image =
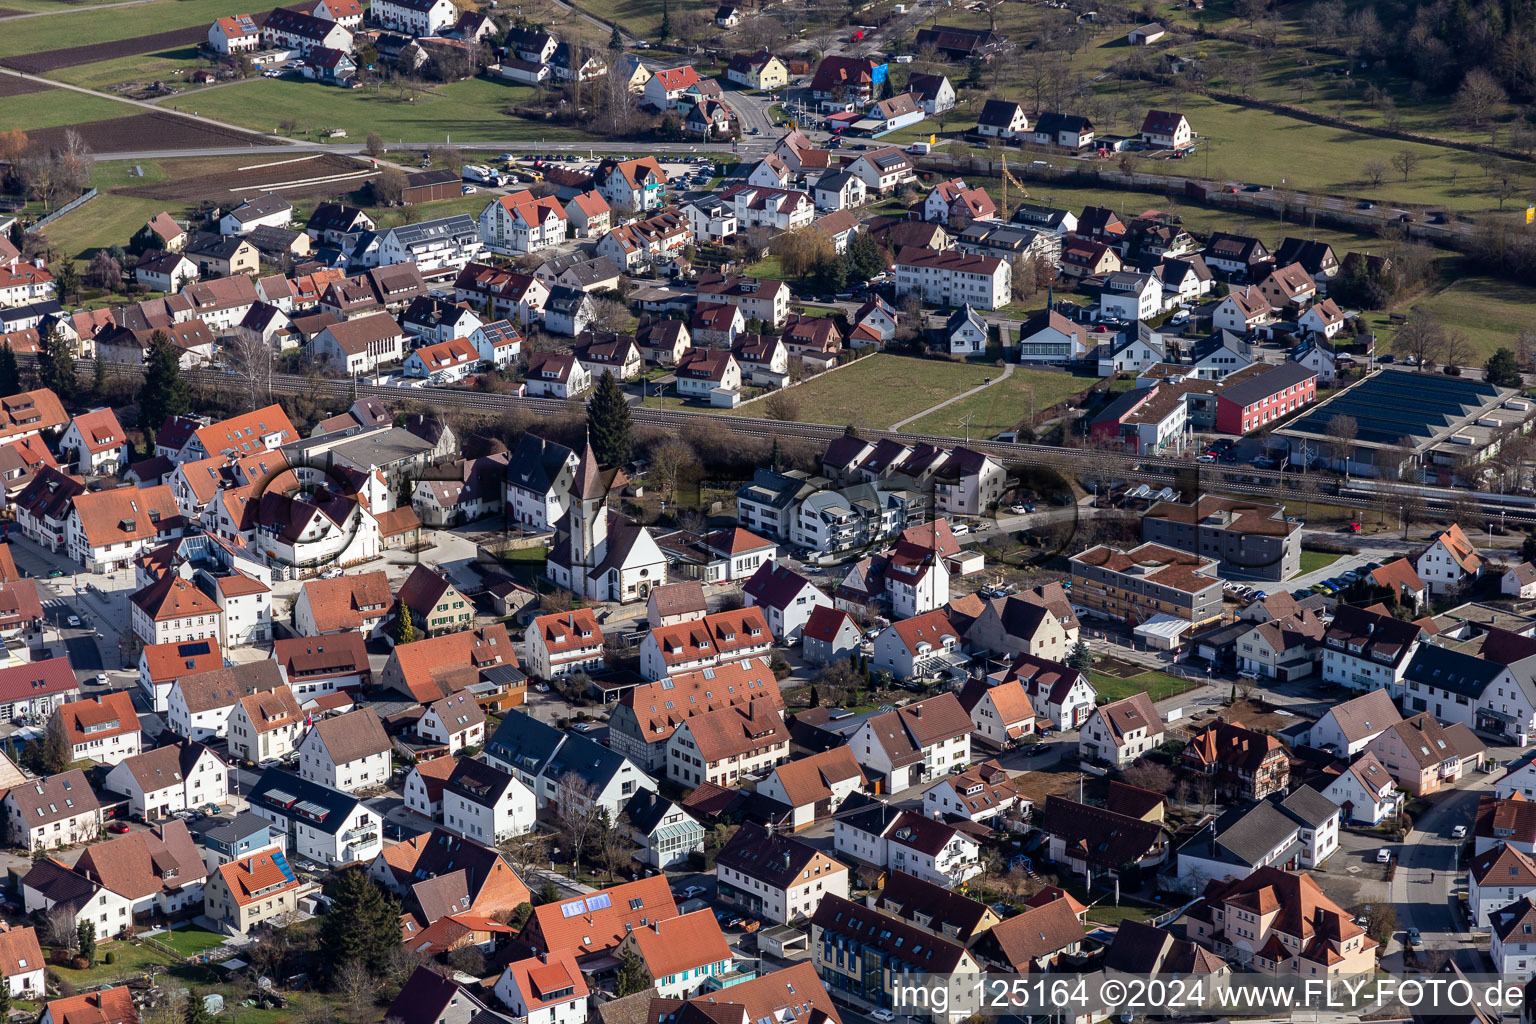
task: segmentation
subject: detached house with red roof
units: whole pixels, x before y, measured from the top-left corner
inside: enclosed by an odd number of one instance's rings
[[[73,452],[77,472],[92,475],[98,474],[113,475],[128,462],[128,443],[125,432],[112,408],[102,407],[77,415],[65,430],[59,441],[60,453],[68,460],[68,453]]]
[[[834,813],[852,793],[860,791],[866,785],[866,777],[850,746],[843,745],[777,766],[758,784],[757,791],[761,796],[792,809],[788,819],[782,822],[796,832]]]
[[[208,44],[216,52],[227,55],[237,53],[252,52],[259,48],[261,43],[261,31],[251,16],[243,14],[217,18],[208,31]]]
[[[1004,749],[1037,732],[1036,712],[1023,683],[1017,678],[993,683],[989,679],[971,679],[959,693],[958,698],[963,708],[971,718],[974,737],[995,749]]]
[[[184,523],[170,486],[160,485],[148,488],[126,487],[103,491],[80,493],[74,497],[66,531],[70,557],[90,572],[107,572],[131,566],[135,556],[183,533]]]
[[[1295,874],[1264,866],[1245,878],[1230,882],[1210,882],[1202,899],[1187,910],[1183,918],[1188,938],[1259,973],[1342,976],[1368,973],[1375,969],[1378,945],[1353,918],[1330,899],[1311,876]]]
[[[1038,715],[1059,729],[1066,730],[1082,726],[1095,706],[1097,693],[1086,674],[1061,662],[1037,655],[1022,653],[1001,673],[994,673],[989,679],[995,686],[1015,680],[1020,683]]]
[[[675,110],[686,92],[700,81],[698,73],[692,65],[683,65],[678,67],[657,69],[645,86],[643,102],[659,111]]]
[[[525,666],[528,673],[542,681],[580,672],[595,672],[604,666],[604,637],[601,627],[590,608],[579,608],[566,612],[551,613],[534,619],[525,633]]]
[[[923,809],[933,817],[953,816],[972,822],[983,823],[999,817],[1019,804],[1019,793],[1008,774],[995,760],[988,760],[957,774],[947,775],[923,794]]]
[[[660,772],[666,768],[669,742],[676,728],[687,718],[725,707],[762,701],[782,710],[783,700],[776,680],[763,655],[728,660],[718,665],[679,673],[633,687],[622,695],[610,716],[610,748],[632,760],[647,772]]]
[[[45,963],[35,930],[31,927],[16,927],[0,924],[0,975],[10,995],[18,998],[41,997],[45,991]]]
[[[873,670],[889,670],[899,679],[907,679],[943,671],[945,665],[956,666],[962,661],[962,635],[940,608],[892,623],[875,637],[871,663]]]
[[[480,237],[489,249],[503,255],[526,255],[558,247],[566,240],[570,216],[554,196],[535,197],[531,191],[525,190],[497,198],[485,208],[479,218]]]
[[[593,175],[595,187],[612,209],[637,213],[662,207],[668,178],[655,156],[629,160],[616,160],[608,158],[601,161]],[[698,81],[696,71],[692,81]]]
[[[1189,121],[1182,113],[1157,110],[1149,110],[1144,120],[1140,133],[1142,141],[1148,145],[1157,148],[1180,150],[1187,148],[1193,143],[1194,137]]]
[[[1198,732],[1189,740],[1182,754],[1182,764],[1187,769],[1214,777],[1217,794],[1258,801],[1274,793],[1283,793],[1289,784],[1289,757],[1283,744],[1278,738],[1246,728],[1239,722],[1214,722]]]
[[[218,866],[203,887],[204,914],[229,934],[246,935],[258,924],[296,913],[298,896],[311,887],[299,879],[288,863],[285,854],[276,848],[269,848]]]
[[[494,991],[497,998],[513,1015],[529,1024],[587,1024],[590,991],[583,973],[570,949],[557,949],[545,954],[510,963],[495,983]]]
[[[767,656],[773,644],[774,636],[761,609],[747,607],[716,612],[685,623],[653,629],[641,643],[641,675],[648,680],[661,680],[684,672],[717,666],[729,662],[741,662],[759,655]]]
[[[825,665],[850,656],[857,650],[864,634],[849,612],[830,605],[818,605],[811,610],[801,634],[802,657],[810,664]]]
[[[1416,568],[1419,576],[1435,597],[1454,594],[1481,576],[1484,568],[1484,560],[1458,524],[1453,523],[1450,528],[1442,532],[1416,560]]]
[[[688,717],[678,724],[667,743],[667,774],[682,785],[695,788],[705,781],[728,789],[735,786],[740,778],[788,761],[790,735],[776,702],[770,699],[754,699]]]
[[[383,571],[343,575],[332,579],[313,579],[304,583],[293,609],[293,624],[301,636],[313,636],[341,632],[371,633],[385,619],[394,604],[387,577]]]
[[[222,633],[221,623],[222,613],[218,605],[192,582],[174,574],[168,574],[133,594],[131,598],[134,633],[147,644],[179,643],[204,639],[219,639]]]
[[[139,1024],[139,1018],[130,989],[124,985],[88,993],[49,1001],[38,1024]]]
[[[732,970],[733,956],[713,912],[706,908],[689,914],[654,920],[631,931],[616,949],[617,956],[635,952],[644,963],[657,995],[669,999],[686,999],[701,993],[709,979],[721,977]]]
[[[99,764],[114,765],[141,752],[142,744],[139,720],[129,691],[123,690],[61,705],[54,713],[61,718],[66,737],[70,745],[72,761],[89,759]]]

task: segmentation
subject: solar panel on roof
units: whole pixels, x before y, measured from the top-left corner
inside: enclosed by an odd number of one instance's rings
[[[272,789],[267,791],[266,795],[268,799],[278,802],[286,804],[292,803],[297,799],[294,795],[279,789]]]
[[[192,656],[205,655],[212,652],[207,640],[184,644],[179,647],[179,652],[184,656]]]
[[[589,897],[585,900],[586,906],[589,911],[593,911],[607,908],[612,906],[610,893],[599,893]]]
[[[563,918],[579,916],[586,913],[586,904],[585,900],[577,900],[573,902],[560,905]]]
[[[319,819],[323,818],[328,813],[328,809],[321,805],[308,801],[299,801],[295,806],[296,810],[309,816]]]

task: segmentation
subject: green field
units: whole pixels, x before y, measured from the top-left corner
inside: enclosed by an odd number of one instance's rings
[[[51,964],[48,969],[78,988],[88,988],[123,981],[142,974],[146,967],[152,965],[169,965],[175,962],[172,957],[148,946],[124,941],[114,941],[101,944],[98,949],[96,966],[82,971]],[[108,965],[104,959],[109,950],[114,956],[114,963]]]
[[[151,2],[127,5],[109,12],[91,11],[74,11],[53,15],[0,22],[0,57],[80,46],[150,35],[198,25],[211,24],[216,18],[232,13],[228,0],[151,0]],[[8,2],[0,6],[14,6]]]
[[[1043,410],[1092,386],[1098,379],[1015,366],[1010,376],[961,401],[952,404],[907,425],[904,429],[917,433],[984,439],[1013,428],[1031,416],[1031,410]]]
[[[1471,343],[1477,364],[1481,364],[1499,346],[1514,348],[1515,335],[1533,326],[1532,310],[1536,303],[1536,288],[1498,279],[1479,276],[1467,276],[1453,280],[1436,293],[1419,299],[1414,304],[1434,312],[1448,329],[1463,330]]]
[[[798,401],[798,421],[837,425],[854,425],[882,429],[982,383],[984,379],[1000,372],[988,366],[916,358],[880,352],[844,367],[813,378],[784,392]],[[737,414],[762,417],[767,413],[762,403],[754,403],[735,410]]]
[[[258,78],[235,85],[198,90],[167,99],[161,106],[207,116],[263,132],[278,133],[280,121],[293,120],[301,133],[330,127],[347,130],[350,141],[359,141],[374,131],[388,143],[442,141],[471,143],[476,141],[569,142],[594,138],[574,128],[539,124],[502,113],[508,105],[527,102],[535,91],[530,87],[507,85],[480,78],[443,85],[409,100],[400,100],[398,92],[388,87],[346,90],[310,82]]]
[[[1324,569],[1340,558],[1340,554],[1328,552],[1315,551],[1303,548],[1300,555],[1300,569],[1298,575],[1306,575]]]
[[[147,85],[155,81],[177,82],[177,72],[184,74],[204,64],[195,45],[124,57],[62,69],[49,73],[47,77],[87,88],[105,91],[125,83],[136,82]]]
[[[659,0],[574,0],[570,6],[611,23],[617,22],[623,31],[655,43],[659,34],[663,3]],[[712,17],[717,5],[706,0],[680,0],[669,7],[674,24],[689,12],[697,11]]]
[[[15,128],[27,131],[92,121],[113,119],[146,113],[145,109],[126,103],[64,89],[50,89],[45,91],[25,94],[5,99],[3,123],[7,129]]]
[[[1090,678],[1100,697],[1107,701],[1116,701],[1145,691],[1154,703],[1195,688],[1195,683],[1158,671],[1151,670],[1126,679],[1096,671],[1089,671]]]

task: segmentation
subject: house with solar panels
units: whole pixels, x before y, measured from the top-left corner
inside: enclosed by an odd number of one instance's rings
[[[248,795],[249,809],[272,824],[280,844],[287,853],[326,866],[339,866],[356,862],[371,862],[382,850],[382,824],[380,818],[357,797],[333,788],[305,780],[274,767],[264,772]]]

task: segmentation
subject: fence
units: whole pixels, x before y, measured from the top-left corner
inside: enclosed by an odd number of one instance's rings
[[[62,216],[78,208],[99,194],[96,188],[92,187],[75,199],[40,219],[33,226],[33,230],[38,230]]]

